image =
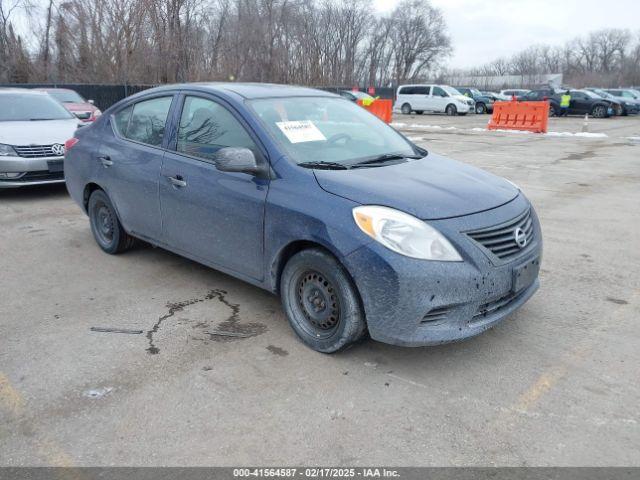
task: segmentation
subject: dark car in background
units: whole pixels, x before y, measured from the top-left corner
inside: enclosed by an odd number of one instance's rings
[[[418,147],[375,116],[337,95],[307,88],[259,84],[174,84],[151,89],[117,103],[92,125],[79,129],[69,141],[65,164],[67,187],[72,197],[87,214],[97,245],[110,255],[128,249],[138,237],[280,295],[289,324],[303,342],[319,352],[333,353],[368,335],[375,340],[403,346],[439,345],[481,334],[521,307],[538,290],[543,237],[535,210],[524,194],[513,183],[467,164],[456,162]]]
[[[489,91],[481,91],[482,95],[486,96],[492,99],[494,102],[499,101],[510,101],[511,97],[504,95],[500,93]]]
[[[613,102],[603,98],[590,91],[584,90],[570,90],[571,100],[568,112],[569,115],[583,115],[588,114],[596,118],[605,118],[615,114],[614,106]],[[566,91],[561,89],[557,90],[548,88],[544,89],[538,89],[530,91],[519,99],[523,101],[548,101],[550,105],[549,116],[554,116],[559,115],[561,111],[560,107],[561,97]]]
[[[627,106],[627,113],[640,113],[640,94],[636,93],[633,89],[606,89],[605,91],[614,97],[619,101],[624,101]]]
[[[459,92],[475,101],[475,110],[476,114],[492,113],[493,107],[494,100],[489,96],[482,94],[478,89],[470,87],[455,87]]]
[[[93,100],[85,100],[83,97],[73,90],[60,88],[40,88],[36,90],[42,91],[47,93],[61,103],[62,103],[65,108],[72,113],[83,122],[90,123],[96,120],[101,115],[101,111],[93,104]]]
[[[598,88],[589,87],[582,89],[590,91],[603,98],[612,102],[614,109],[616,115],[621,115],[625,116],[629,114],[634,114],[640,112],[640,102],[631,102],[627,99],[621,97],[617,97],[611,94],[605,90]]]

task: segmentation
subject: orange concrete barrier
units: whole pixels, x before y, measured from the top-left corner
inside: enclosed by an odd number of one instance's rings
[[[549,108],[549,103],[545,101],[527,102],[509,101],[511,102],[494,102],[492,118],[488,125],[488,129],[492,130],[503,129],[529,131],[536,133],[546,133],[548,128]]]
[[[392,107],[393,105],[392,100],[384,99],[377,99],[369,105],[363,105],[363,100],[358,100],[357,103],[362,107],[368,111],[384,121],[388,124],[390,124],[392,120]]]

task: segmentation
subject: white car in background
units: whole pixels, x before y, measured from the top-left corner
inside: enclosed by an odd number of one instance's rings
[[[398,88],[396,101],[394,105],[394,110],[407,114],[414,112],[421,114],[425,112],[444,113],[448,115],[465,115],[474,109],[475,104],[474,100],[463,95],[453,87],[446,85],[438,85],[419,84],[415,85],[403,85]]]
[[[78,119],[47,93],[30,90],[6,88],[0,90],[0,188],[8,188],[64,182],[64,164],[65,142],[72,138],[79,125]]]

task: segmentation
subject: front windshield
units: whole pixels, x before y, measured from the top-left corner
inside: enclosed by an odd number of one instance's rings
[[[295,98],[274,98],[253,100],[248,102],[269,132],[283,147],[291,159],[298,164],[312,162],[331,162],[347,166],[388,154],[397,154],[403,156],[415,156],[417,152],[410,143],[394,130],[356,104],[340,98],[314,97],[297,97]]]
[[[448,86],[442,86],[442,87],[449,95],[453,96],[457,95],[461,95],[461,93],[456,89],[452,87]]]
[[[472,94],[472,95],[477,96],[481,96],[483,95],[479,90],[475,89],[470,89],[470,90]]]
[[[49,95],[53,96],[57,100],[63,103],[85,103],[85,101],[79,94],[74,91],[68,90],[58,90],[56,91],[48,91]]]
[[[603,98],[606,98],[610,96],[608,93],[600,89],[593,89],[592,91],[596,94]]]
[[[0,121],[23,121],[52,120],[71,119],[75,118],[72,114],[67,111],[62,105],[48,95],[28,93],[26,94],[18,93],[0,94]]]

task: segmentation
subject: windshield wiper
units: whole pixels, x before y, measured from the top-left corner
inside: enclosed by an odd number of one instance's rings
[[[366,160],[353,164],[351,168],[357,168],[361,166],[372,166],[376,165],[381,164],[380,166],[384,165],[386,162],[395,160],[416,159],[420,159],[424,156],[414,155],[392,154],[383,154],[371,159]]]
[[[347,170],[349,167],[343,164],[337,162],[323,161],[311,161],[307,162],[303,162],[298,164],[300,166],[306,168],[318,169],[337,170]]]

